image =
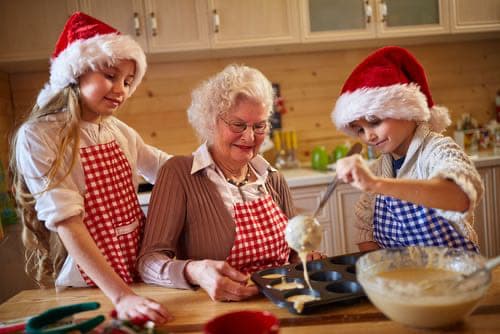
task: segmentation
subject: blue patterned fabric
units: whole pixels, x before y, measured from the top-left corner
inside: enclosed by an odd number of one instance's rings
[[[412,246],[440,246],[452,248],[460,248],[479,252],[478,246],[458,233],[452,225],[444,218],[438,215],[437,210],[397,199],[387,196],[378,195],[376,199],[374,214],[374,239],[382,248],[392,248]]]

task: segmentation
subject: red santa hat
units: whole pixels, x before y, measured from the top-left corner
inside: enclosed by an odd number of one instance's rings
[[[349,124],[356,120],[372,116],[381,119],[390,118],[428,122],[431,129],[437,132],[442,132],[451,123],[447,108],[435,105],[431,95],[423,67],[414,56],[405,49],[400,47],[390,46],[379,49],[370,55],[356,67],[344,84],[331,116],[337,128],[346,132],[350,131]]]
[[[147,66],[145,54],[139,44],[129,36],[120,34],[116,29],[92,17],[80,12],[75,12],[68,20],[58,40],[51,58],[50,75],[49,81],[40,92],[37,98],[38,107],[43,107],[53,98],[66,87],[71,84],[76,84],[80,76],[89,70],[94,70],[104,66],[113,65],[117,59],[130,59],[136,62],[135,77],[130,88],[130,95],[134,92],[144,76]]]

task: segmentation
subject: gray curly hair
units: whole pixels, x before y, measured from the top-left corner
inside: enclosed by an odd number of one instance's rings
[[[268,113],[267,117],[271,117],[273,102],[273,89],[271,84],[267,78],[258,70],[247,66],[231,64],[221,71],[204,82],[192,92],[192,101],[190,106],[187,111],[188,119],[193,128],[202,142],[205,141],[212,145],[214,138],[217,118],[222,115],[227,114],[240,98],[247,98],[261,102]]]

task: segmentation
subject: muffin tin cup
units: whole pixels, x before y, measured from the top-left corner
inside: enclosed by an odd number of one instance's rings
[[[361,286],[356,279],[356,273],[355,264],[357,260],[364,253],[354,253],[340,256],[331,257],[324,259],[307,262],[307,267],[312,290],[309,288],[304,280],[303,265],[299,263],[290,264],[280,267],[266,269],[252,274],[251,278],[267,298],[280,307],[287,308],[292,314],[308,314],[327,306],[353,304],[366,296]],[[294,307],[294,303],[286,299],[295,295],[309,295],[318,299],[304,303],[301,313]],[[300,284],[304,288],[294,288],[283,290],[278,290],[272,286],[283,282]],[[275,275],[281,275],[278,279]]]

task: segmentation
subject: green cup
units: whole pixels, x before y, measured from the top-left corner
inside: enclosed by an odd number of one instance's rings
[[[333,152],[333,154],[335,158],[335,162],[342,158],[346,156],[349,149],[346,145],[341,144],[336,146]]]
[[[313,169],[318,170],[327,170],[329,161],[328,154],[325,147],[323,146],[315,146],[312,152],[311,159],[311,165]]]

